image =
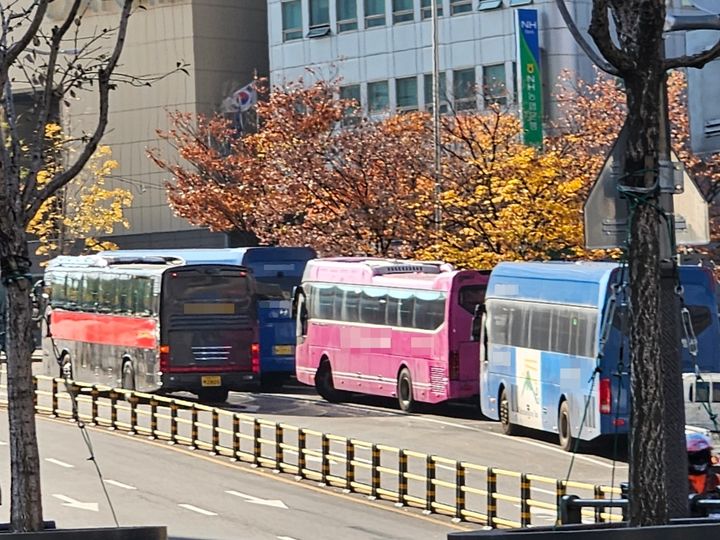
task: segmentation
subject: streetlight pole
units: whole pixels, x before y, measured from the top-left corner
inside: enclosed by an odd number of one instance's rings
[[[432,44],[432,83],[433,129],[434,161],[434,221],[437,232],[441,229],[441,220],[442,220],[440,199],[441,193],[441,168],[440,125],[440,84],[438,14],[438,0],[431,0],[431,22]]]

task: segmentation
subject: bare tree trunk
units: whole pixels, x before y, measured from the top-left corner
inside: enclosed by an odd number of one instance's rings
[[[29,277],[29,262],[26,238],[22,226],[15,225],[12,230],[11,254],[2,254],[2,276],[7,288],[8,337],[7,342],[7,372],[9,437],[11,460],[11,526],[14,531],[41,531],[43,521],[39,463],[35,418],[35,396],[32,375],[32,332],[33,328],[31,294],[32,284]]]

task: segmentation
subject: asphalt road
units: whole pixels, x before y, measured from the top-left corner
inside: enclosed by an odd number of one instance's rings
[[[120,525],[167,525],[170,536],[177,539],[272,539],[276,540],[369,539],[444,539],[449,531],[468,529],[444,518],[427,516],[416,510],[404,508],[304,482],[296,482],[290,477],[185,449],[101,429],[88,429],[96,461],[102,472],[105,486]],[[55,521],[60,528],[114,526],[112,510],[79,429],[71,422],[38,417],[38,430],[41,459],[44,517]],[[9,518],[9,448],[7,444],[7,415],[4,409],[0,415],[0,452],[3,457],[0,475],[3,491],[0,521],[7,522]]]
[[[553,435],[527,431],[521,436],[507,436],[502,433],[499,423],[483,419],[478,408],[473,405],[459,405],[425,406],[421,413],[408,415],[399,411],[394,400],[355,395],[343,404],[329,404],[316,395],[313,388],[293,385],[285,387],[273,393],[246,393],[232,392],[228,401],[222,408],[244,412],[263,418],[330,433],[483,465],[552,477],[596,484],[616,485],[627,478],[628,469],[625,449],[620,445],[593,445],[574,456],[560,449]]]

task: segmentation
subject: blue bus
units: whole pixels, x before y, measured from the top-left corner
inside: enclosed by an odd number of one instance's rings
[[[498,264],[491,272],[486,295],[484,313],[476,313],[476,321],[482,317],[484,321],[475,325],[475,338],[481,340],[480,395],[482,413],[491,419],[500,420],[504,433],[513,435],[520,426],[557,434],[560,445],[567,450],[573,448],[576,440],[588,441],[604,435],[627,433],[629,420],[629,374],[630,355],[625,316],[626,292],[619,284],[628,279],[627,271],[614,262],[518,262]],[[689,312],[698,347],[697,362],[700,372],[713,373],[720,371],[720,328],[713,275],[708,269],[698,266],[680,266],[680,278],[684,291],[684,303]],[[695,363],[683,339],[682,368],[685,373],[695,372]],[[601,369],[591,389],[590,381],[597,366]],[[598,356],[600,343],[605,339],[602,355]]]
[[[206,249],[167,248],[163,249],[120,250],[104,252],[118,256],[139,255],[158,255],[179,257],[189,264],[230,264],[243,266],[251,270],[257,283],[258,299],[257,307],[259,331],[261,383],[264,387],[272,387],[283,383],[295,374],[295,323],[291,311],[291,298],[294,287],[299,285],[307,261],[316,257],[316,252],[310,247],[288,247],[260,246],[254,247]]]

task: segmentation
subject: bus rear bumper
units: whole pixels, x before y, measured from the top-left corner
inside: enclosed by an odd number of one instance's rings
[[[161,389],[168,392],[184,390],[194,392],[204,389],[217,388],[224,388],[232,390],[244,390],[251,389],[259,385],[260,379],[259,374],[250,372],[212,373],[196,372],[198,373],[163,373],[161,377],[162,384]]]

